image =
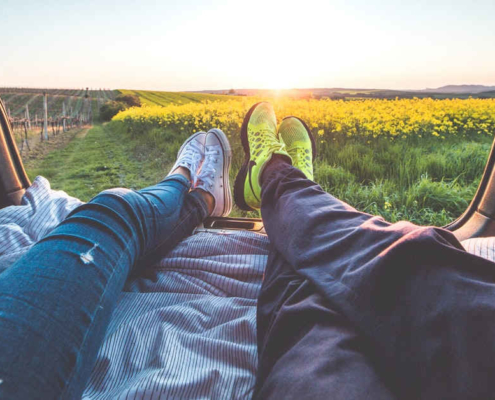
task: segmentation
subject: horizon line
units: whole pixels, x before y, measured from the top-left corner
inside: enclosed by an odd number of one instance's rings
[[[457,87],[474,86],[495,87],[495,84],[449,84],[436,87],[424,87],[421,89],[407,89],[405,88],[397,89],[369,87],[345,87],[341,86],[325,87],[314,87],[292,88],[251,88],[245,87],[241,88],[215,89],[175,90],[149,89],[135,89],[99,87],[95,88],[88,86],[58,87],[52,86],[26,86],[18,85],[0,86],[0,89],[31,89],[40,90],[44,89],[53,90],[88,90],[92,91],[101,90],[125,90],[148,91],[175,92],[175,93],[184,92],[203,92],[224,91],[235,90],[240,91],[244,90],[267,91],[280,91],[303,90],[323,90],[327,89],[340,90],[367,90],[382,91],[386,90],[395,91],[407,91],[412,92],[416,91],[433,90],[451,86]]]

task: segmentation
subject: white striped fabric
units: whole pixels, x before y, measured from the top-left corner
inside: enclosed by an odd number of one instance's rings
[[[256,301],[267,257],[267,241],[263,236],[247,232],[225,235],[201,232],[186,239],[157,265],[143,268],[141,276],[128,282],[108,330],[106,339],[100,350],[93,374],[84,395],[88,399],[217,398],[250,398],[254,384],[257,361],[256,332]]]
[[[82,203],[81,201],[69,196],[64,191],[51,190],[49,183],[45,178],[39,176],[33,182],[24,195],[20,206],[8,207],[0,210],[0,272],[17,260],[35,243],[47,234],[63,220],[69,212]]]
[[[268,242],[265,236],[249,232],[238,232],[227,234],[200,232],[186,239],[156,265],[142,265],[138,276],[127,282],[111,321],[105,340],[100,349],[96,364],[84,394],[83,399],[143,399],[176,398],[199,399],[205,398],[234,399],[251,398],[257,364],[256,331],[256,302],[268,253]],[[57,225],[80,202],[61,192],[50,191],[49,182],[39,176],[28,190],[22,206],[0,209],[0,268],[5,269],[21,256],[33,244]]]
[[[487,259],[495,262],[495,237],[486,237],[484,238],[478,238],[468,239],[462,242],[462,244],[466,250],[468,252],[473,254]]]

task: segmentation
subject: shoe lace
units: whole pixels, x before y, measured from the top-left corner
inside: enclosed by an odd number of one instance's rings
[[[263,148],[267,150],[268,152],[272,152],[281,150],[285,149],[285,144],[280,141],[275,137],[274,137],[272,129],[268,127],[262,126],[256,129],[256,132],[259,132],[259,136],[264,138]],[[256,146],[257,142],[252,145]]]
[[[215,175],[217,170],[217,166],[219,161],[220,152],[218,148],[212,147],[206,147],[205,156],[205,160],[199,175],[198,176],[198,187],[203,187],[208,189],[212,189],[214,184]]]
[[[202,150],[198,144],[193,140],[186,148],[183,153],[181,157],[181,163],[185,164],[190,170],[192,175],[194,176],[198,170],[201,163],[202,157],[203,159],[203,154]]]
[[[265,145],[265,149],[266,149],[268,153],[272,153],[282,151],[287,151],[285,144],[280,142],[274,138],[273,139],[269,139]]]
[[[270,152],[286,150],[286,145],[275,140],[271,141],[273,142],[268,143],[268,147]]]

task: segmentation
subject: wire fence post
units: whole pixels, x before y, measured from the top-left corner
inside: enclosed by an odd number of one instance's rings
[[[28,125],[28,129],[31,129],[31,124],[29,111],[29,107],[26,103],[26,110],[25,112]]]
[[[29,151],[31,150],[29,145],[28,138],[28,120],[27,118],[24,122],[24,137],[21,143],[21,147],[20,151],[22,154],[24,147],[25,144],[26,146]]]
[[[66,130],[66,112],[65,99],[62,105],[63,107],[63,131],[65,134]]]
[[[47,94],[48,93],[44,92],[44,103],[43,101],[44,109],[44,127],[43,132],[44,130],[44,140],[48,140],[48,113],[47,98]]]

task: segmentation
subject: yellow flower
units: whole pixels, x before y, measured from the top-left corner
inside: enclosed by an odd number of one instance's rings
[[[302,100],[287,98],[272,100],[276,113],[280,115],[298,115],[317,133],[318,137],[325,137],[325,132],[331,132],[333,141],[350,137],[373,138],[385,137],[390,139],[416,137],[420,138],[434,136],[444,140],[454,136],[468,137],[495,133],[495,99],[454,99],[450,100],[422,99],[397,99],[393,100],[363,99],[349,101],[311,100]],[[245,114],[253,103],[267,99],[252,97],[221,97],[223,101],[213,101],[214,97],[207,101],[185,103],[185,97],[179,93],[168,94],[162,106],[153,102],[163,101],[142,99],[143,106],[130,108],[117,114],[112,120],[120,121],[133,133],[140,134],[154,128],[176,131],[208,130],[213,127],[219,127],[232,136],[233,140],[238,140],[239,131]]]

